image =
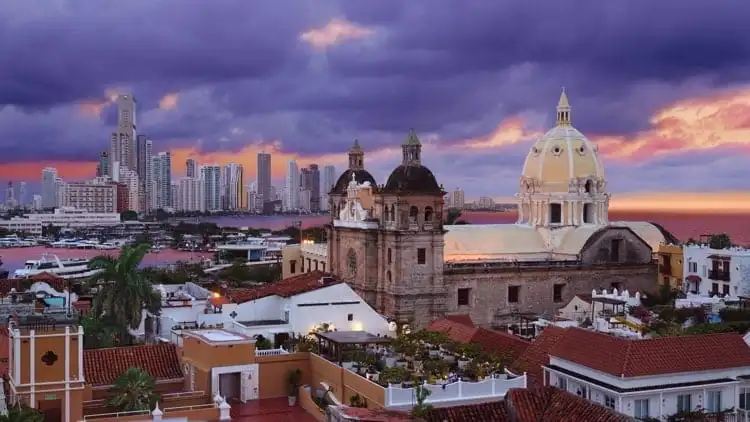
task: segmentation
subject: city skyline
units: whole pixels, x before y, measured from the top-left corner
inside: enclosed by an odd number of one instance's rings
[[[749,209],[748,182],[739,173],[748,157],[750,99],[745,56],[731,51],[746,51],[748,40],[732,35],[745,27],[736,6],[729,11],[700,2],[679,3],[686,10],[678,17],[664,9],[631,4],[619,9],[614,5],[554,5],[538,13],[528,13],[530,5],[503,3],[460,9],[461,3],[444,0],[439,8],[417,1],[404,8],[388,1],[373,5],[334,3],[314,14],[286,14],[270,1],[251,9],[236,1],[213,7],[212,16],[231,22],[259,22],[258,28],[275,27],[276,37],[254,37],[252,31],[211,33],[194,46],[173,45],[166,33],[189,27],[204,7],[196,4],[185,16],[132,35],[115,24],[106,34],[91,35],[111,17],[83,5],[67,4],[45,14],[36,13],[34,4],[15,5],[7,16],[27,23],[14,26],[10,34],[22,47],[31,30],[44,30],[50,40],[44,62],[0,49],[9,65],[0,70],[0,80],[14,80],[0,90],[0,182],[27,180],[29,193],[35,193],[42,169],[53,166],[64,180],[83,180],[95,174],[101,151],[109,151],[110,135],[117,130],[116,93],[129,93],[138,99],[138,133],[146,134],[156,150],[172,153],[172,175],[181,176],[185,159],[194,158],[200,163],[241,164],[248,184],[257,172],[256,153],[272,153],[271,178],[275,187],[283,186],[288,160],[296,160],[299,167],[334,165],[340,171],[346,168],[346,151],[356,137],[367,153],[367,168],[381,184],[399,160],[398,146],[412,126],[424,143],[424,161],[449,192],[461,185],[468,200],[486,196],[503,203],[515,194],[524,159],[534,138],[553,126],[555,102],[563,85],[569,92],[574,125],[599,145],[605,164],[614,209]],[[119,57],[95,67],[82,59],[69,67],[76,76],[61,77],[59,67],[46,66],[45,61],[70,63],[86,51],[95,51],[103,42],[130,51],[138,71],[118,65]],[[169,0],[157,5],[135,1],[117,19],[160,20],[171,8]],[[561,35],[538,35],[559,25],[561,15],[588,22]],[[53,32],[74,27],[79,33],[62,48]],[[262,61],[236,56],[235,49],[270,53]],[[191,67],[186,60],[216,62],[215,70]],[[58,81],[59,89],[33,90],[38,81]],[[647,25],[645,13],[670,25]],[[607,30],[595,37],[588,36],[606,21]],[[417,45],[425,56],[414,57],[408,52]],[[456,15],[473,25],[451,23]],[[133,49],[135,41],[151,49]]]

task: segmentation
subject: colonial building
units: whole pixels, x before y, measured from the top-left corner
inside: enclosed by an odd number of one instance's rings
[[[443,226],[443,190],[430,170],[422,165],[421,142],[412,130],[402,145],[402,163],[394,169],[386,184],[378,186],[364,167],[364,153],[357,141],[349,152],[349,168],[340,178],[329,195],[331,215],[328,250],[329,266],[332,272],[347,281],[376,309],[400,321],[410,321],[420,326],[446,313],[467,313],[481,326],[507,326],[518,322],[521,315],[544,315],[550,317],[576,294],[588,294],[594,289],[611,288],[645,291],[652,290],[658,279],[658,268],[652,256],[660,244],[677,242],[675,238],[658,225],[642,222],[609,222],[610,196],[598,147],[572,126],[571,109],[564,91],[558,104],[556,125],[533,144],[522,169],[518,197],[518,222],[513,224]]]

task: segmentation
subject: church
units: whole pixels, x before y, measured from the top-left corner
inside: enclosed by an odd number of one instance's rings
[[[365,167],[364,151],[356,140],[349,152],[349,167],[339,178],[330,193],[330,222],[328,226],[328,267],[332,273],[346,281],[374,308],[395,320],[421,326],[450,313],[469,314],[478,326],[501,328],[518,323],[521,317],[550,317],[575,295],[590,293],[592,289],[615,288],[633,291],[652,291],[658,281],[658,269],[652,255],[661,243],[676,243],[678,239],[658,225],[645,222],[609,222],[609,194],[602,161],[597,146],[572,126],[571,107],[563,90],[557,108],[556,125],[532,145],[521,171],[518,195],[518,219],[515,224],[467,225],[444,225],[444,190],[430,170],[422,164],[422,145],[416,133],[411,130],[402,145],[402,159],[383,185],[379,185]]]

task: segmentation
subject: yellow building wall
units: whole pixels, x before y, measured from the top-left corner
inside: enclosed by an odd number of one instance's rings
[[[302,258],[300,244],[290,245],[282,248],[282,276],[284,279],[301,273],[301,262]],[[293,268],[295,271],[291,272]]]
[[[668,284],[674,288],[681,288],[684,276],[683,271],[683,251],[682,246],[676,245],[665,245],[663,244],[659,246],[657,253],[659,258],[659,284]]]

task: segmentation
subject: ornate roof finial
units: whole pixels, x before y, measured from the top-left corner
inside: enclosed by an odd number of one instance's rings
[[[414,129],[413,128],[409,130],[409,131],[406,139],[402,145],[405,146],[421,146],[421,143]]]
[[[557,108],[557,117],[556,122],[558,126],[566,126],[571,124],[571,118],[570,114],[571,110],[571,107],[568,100],[566,92],[564,87],[562,87],[562,91],[560,97]]]
[[[351,149],[361,149],[361,147],[359,143],[358,139],[355,138]]]

